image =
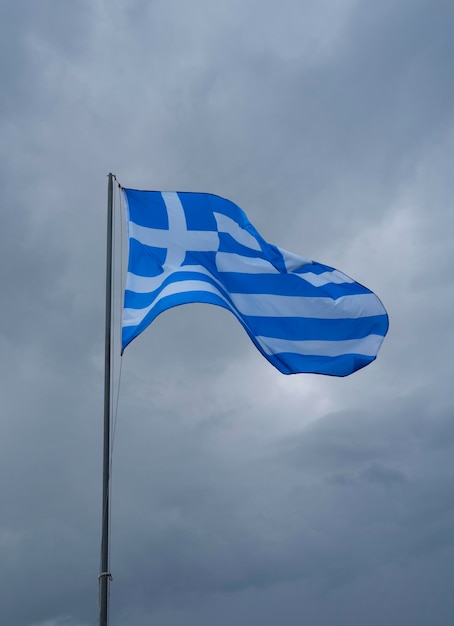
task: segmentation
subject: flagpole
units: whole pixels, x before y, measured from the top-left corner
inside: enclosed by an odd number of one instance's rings
[[[109,590],[111,575],[109,569],[109,501],[110,479],[110,446],[111,382],[111,353],[112,279],[113,199],[113,174],[109,172],[108,181],[107,226],[106,288],[105,323],[105,361],[104,384],[104,421],[103,444],[102,520],[101,557],[99,580],[99,626],[108,626]]]

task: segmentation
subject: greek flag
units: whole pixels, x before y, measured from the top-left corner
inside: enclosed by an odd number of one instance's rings
[[[203,193],[143,191],[124,189],[128,219],[129,243],[129,261],[125,292],[122,331],[122,345],[123,349],[162,312],[177,305],[197,302],[214,304],[225,308],[235,315],[259,351],[283,374],[312,373],[345,376],[367,365],[375,359],[388,328],[388,317],[382,304],[376,295],[344,274],[332,268],[288,252],[266,242],[251,224],[242,210],[232,202],[219,196]]]

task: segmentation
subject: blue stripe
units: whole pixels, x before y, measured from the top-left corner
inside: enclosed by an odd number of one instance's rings
[[[328,297],[334,300],[347,295],[353,295],[371,293],[368,289],[355,282],[338,284],[332,283],[328,283],[322,286],[315,286],[295,274],[251,274],[228,272],[217,272],[212,272],[224,285],[229,292],[234,293],[268,294],[307,297]]]
[[[344,377],[366,366],[375,360],[376,357],[372,357],[361,355],[349,354],[336,357],[329,357],[314,355],[313,356],[301,355],[294,353],[282,353],[265,357],[280,371],[285,374],[302,373],[324,374],[327,375]]]
[[[324,319],[293,317],[273,317],[243,316],[246,323],[256,336],[272,337],[280,339],[289,339],[297,341],[304,340],[313,340],[340,341],[364,338],[371,334],[385,336],[388,329],[388,315],[380,315],[360,318]]]
[[[260,250],[252,249],[236,241],[229,233],[219,232],[219,251],[222,252],[232,253],[247,257],[258,258],[266,259],[265,255]]]
[[[308,264],[302,266],[296,270],[293,270],[294,273],[300,274],[309,273],[313,273],[318,275],[326,272],[330,272],[337,271],[335,268],[313,261],[312,260],[312,264]]]

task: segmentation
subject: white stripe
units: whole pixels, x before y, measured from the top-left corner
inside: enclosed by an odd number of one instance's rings
[[[237,222],[223,214],[215,213],[214,214],[217,224],[218,231],[221,232],[230,234],[238,243],[254,250],[260,251],[261,247],[257,239],[246,230],[240,226]]]
[[[337,270],[332,271],[327,271],[320,274],[316,274],[311,272],[300,274],[296,274],[301,278],[305,280],[314,286],[318,287],[326,285],[331,283],[335,284],[352,283],[355,281]]]
[[[172,246],[178,246],[193,251],[217,251],[219,248],[219,238],[217,231],[196,231],[186,230],[184,233],[175,231],[174,225],[172,225],[173,230],[151,228],[138,225],[133,222],[129,222],[129,237],[135,239],[144,245],[166,249]]]
[[[304,258],[294,253],[288,251],[284,249],[278,248],[283,257],[286,268],[288,272],[291,272],[303,266],[303,265],[312,264],[313,262],[312,260]]]
[[[264,294],[241,294],[229,294],[240,312],[245,315],[272,317],[303,317],[321,319],[342,319],[366,317],[385,314],[384,307],[374,294],[363,294],[343,296],[336,300],[320,297],[305,297]]]
[[[167,296],[194,291],[202,292],[213,293],[221,297],[230,307],[230,303],[224,298],[216,287],[204,281],[188,280],[187,281],[171,283],[165,287],[159,295],[147,308],[139,309],[125,308],[123,314],[123,326],[134,326],[138,325],[160,300]]]
[[[251,257],[225,252],[218,252],[216,255],[216,264],[219,272],[232,272],[250,274],[261,273],[279,274],[280,272],[268,261],[261,258]],[[295,275],[304,280],[317,287],[323,286],[327,284],[333,284],[354,283],[353,279],[336,270],[316,274],[312,272]],[[300,267],[311,262],[305,260],[298,256],[299,261],[294,267]]]
[[[146,277],[137,275],[130,272],[127,272],[126,289],[138,293],[150,293],[158,289],[165,280],[175,272],[171,270],[168,270],[157,276],[153,277]],[[208,276],[213,280],[217,282],[221,285],[221,283],[215,279],[211,273],[202,266],[199,265],[195,267],[186,265],[178,268],[178,273],[194,273],[194,272]]]
[[[251,274],[276,274],[280,272],[269,262],[263,259],[254,257],[244,257],[246,256],[231,253],[221,252],[216,253],[216,265],[219,272],[231,272]]]
[[[129,238],[134,239],[143,244],[149,246],[167,249],[169,242],[169,230],[141,226],[131,221],[129,223]]]
[[[366,356],[374,356],[377,354],[384,337],[379,335],[372,334],[364,338],[352,340],[336,341],[320,341],[316,340],[300,341],[289,340],[265,337],[260,336],[256,338],[267,355],[283,353],[295,353],[304,355],[336,357],[346,354],[360,354]]]
[[[125,289],[136,293],[150,293],[158,289],[164,280],[169,276],[171,272],[163,272],[157,276],[149,277],[140,276],[128,271],[126,279],[126,284]]]

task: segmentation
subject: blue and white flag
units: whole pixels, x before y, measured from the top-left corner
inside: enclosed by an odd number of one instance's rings
[[[125,189],[129,236],[129,262],[125,293],[122,332],[123,349],[149,325],[161,312],[178,305],[197,302],[214,304],[226,308],[236,316],[260,352],[283,374],[312,373],[345,376],[367,365],[375,359],[388,328],[388,317],[382,304],[376,295],[344,274],[332,268],[290,253],[266,242],[251,224],[242,210],[232,202],[218,196],[202,193],[144,191]]]

